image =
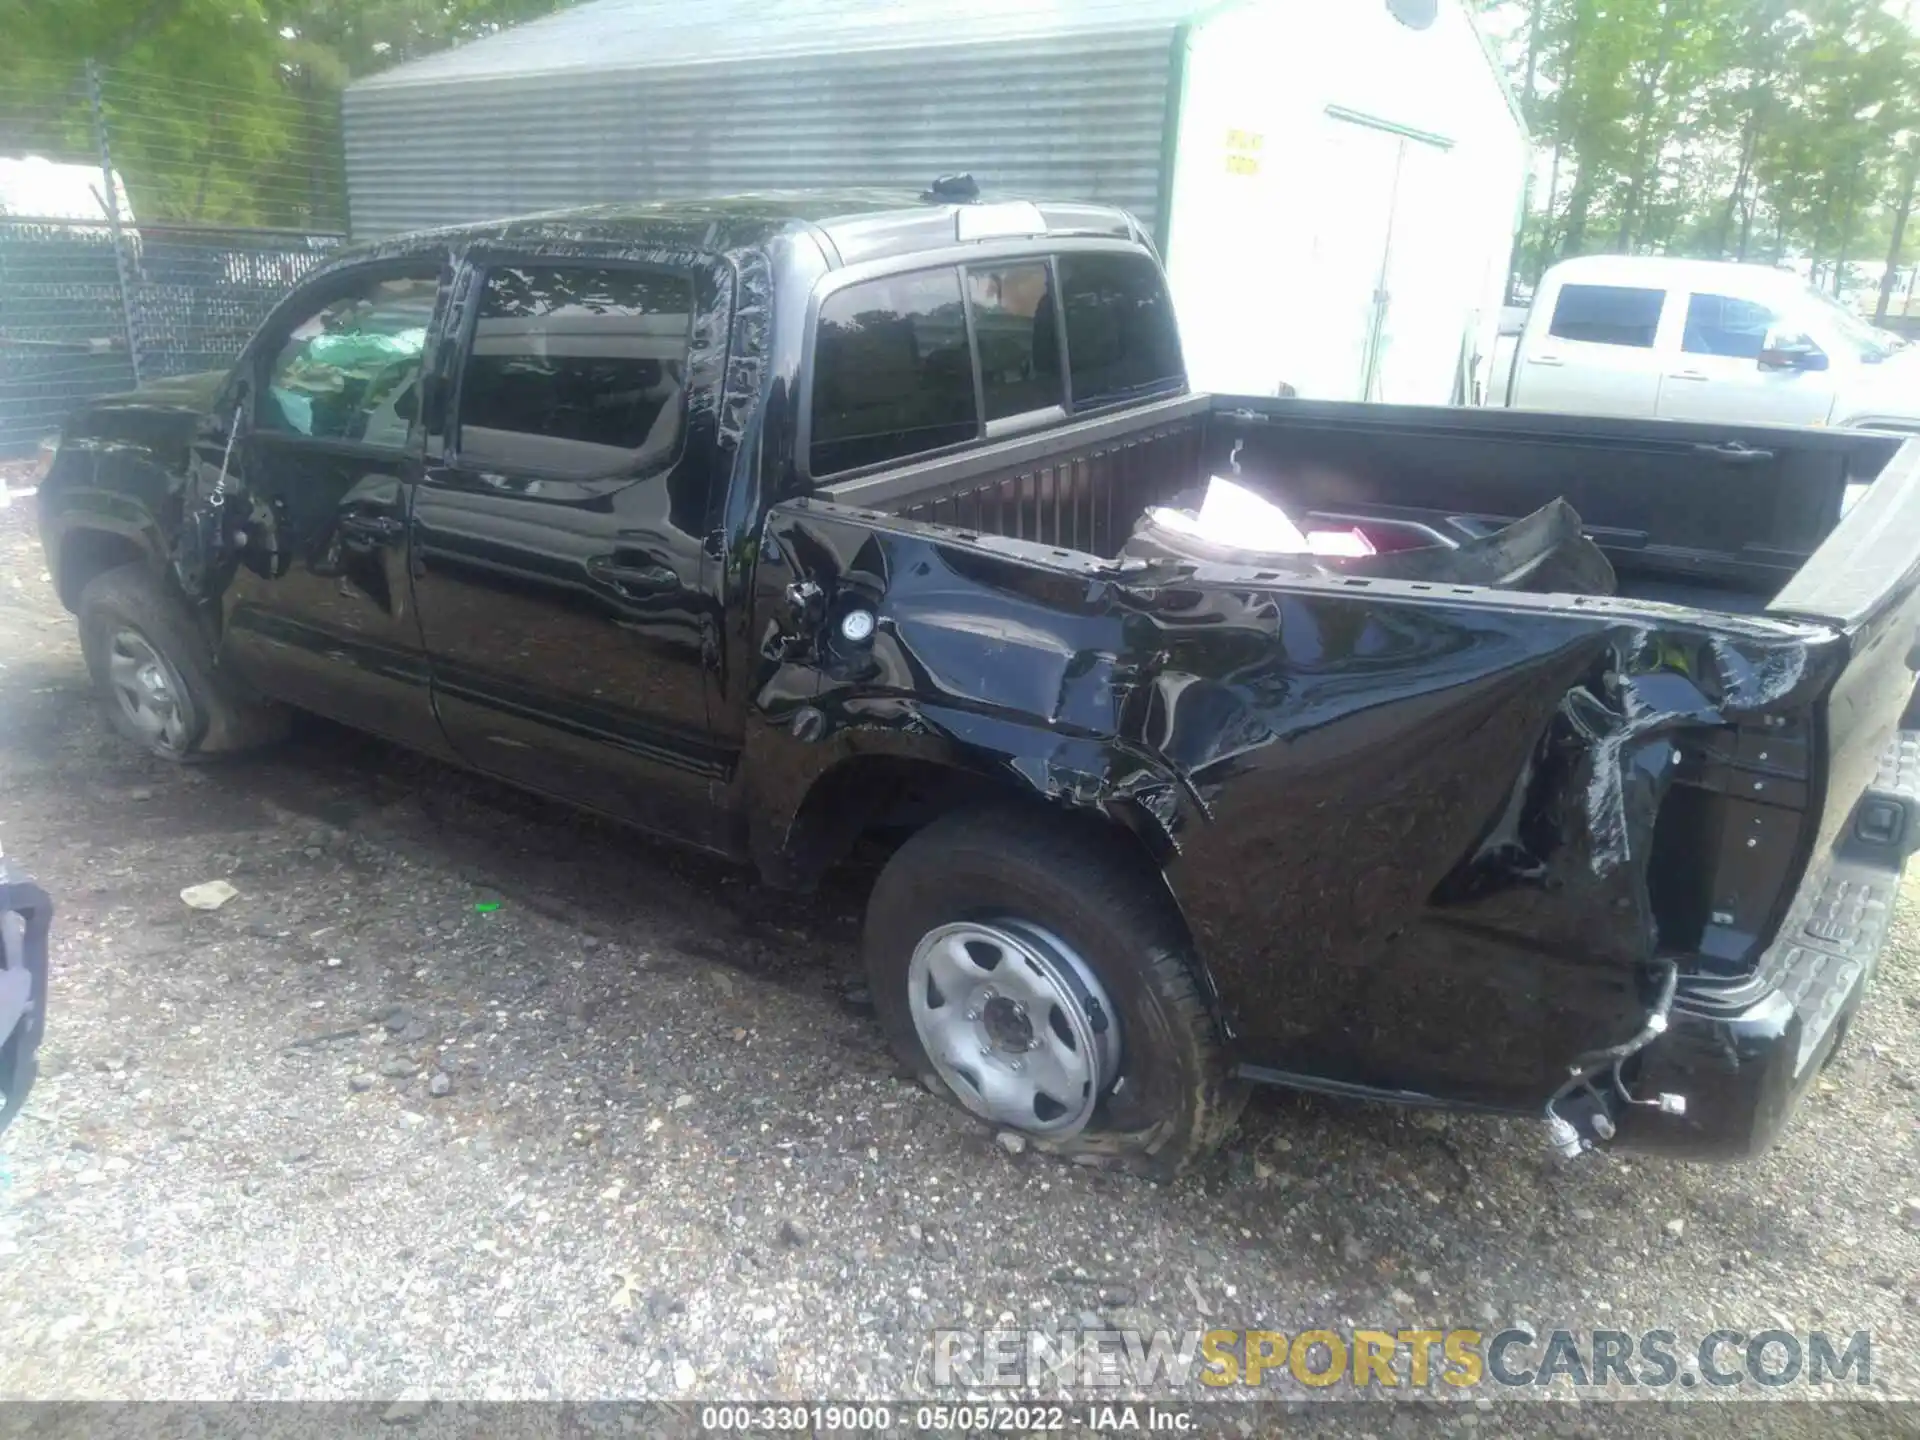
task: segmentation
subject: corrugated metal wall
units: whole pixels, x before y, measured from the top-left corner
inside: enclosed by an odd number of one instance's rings
[[[1175,26],[1158,23],[1091,33],[917,49],[540,76],[489,76],[349,89],[343,106],[352,231],[363,236],[589,203],[763,190],[857,185],[922,188],[941,172],[971,171],[987,191],[1118,203],[1152,227],[1159,211]]]

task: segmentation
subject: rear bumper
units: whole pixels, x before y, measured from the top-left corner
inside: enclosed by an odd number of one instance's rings
[[[43,890],[28,881],[12,879],[0,861],[0,1132],[6,1128],[25,1102],[37,1074],[37,1055],[44,1032],[48,989],[48,944],[53,906]]]
[[[1788,983],[1767,990],[1739,1009],[1695,1007],[1676,998],[1666,1035],[1642,1053],[1631,1087],[1644,1098],[1665,1091],[1686,1097],[1685,1115],[1667,1115],[1643,1106],[1628,1107],[1618,1122],[1616,1148],[1717,1160],[1745,1159],[1768,1149],[1778,1138],[1843,1035],[1864,994],[1873,966],[1854,959],[1829,956],[1798,947]]]
[[[1643,1100],[1665,1091],[1686,1096],[1684,1115],[1666,1115],[1648,1106],[1627,1106],[1618,1119],[1617,1147],[1704,1159],[1742,1159],[1762,1152],[1777,1140],[1836,1048],[1864,996],[1890,937],[1894,908],[1906,860],[1920,844],[1920,734],[1905,731],[1890,745],[1875,784],[1861,800],[1829,866],[1809,875],[1753,979],[1738,986],[1680,986],[1665,1034],[1635,1057],[1628,1085]]]

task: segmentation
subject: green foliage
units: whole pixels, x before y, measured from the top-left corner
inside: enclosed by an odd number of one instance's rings
[[[86,62],[93,61],[113,162],[138,220],[321,229],[340,228],[345,217],[338,118],[339,93],[351,79],[549,13],[569,0],[0,0],[0,156],[35,155],[98,164],[99,150]]]
[[[1920,123],[1920,40],[1902,8],[1870,0],[1478,0],[1484,23],[1504,51],[1544,162],[1545,182],[1536,185],[1516,270],[1529,283],[1556,258],[1591,251],[1670,253],[1764,261],[1809,260],[1821,280],[1838,289],[1849,265],[1882,258],[1899,265]]]

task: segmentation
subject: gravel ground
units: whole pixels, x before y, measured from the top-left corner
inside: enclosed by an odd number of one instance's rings
[[[89,697],[72,625],[46,584],[28,502],[0,512],[0,844],[56,897],[56,999],[41,1086],[0,1154],[0,1398],[292,1399],[928,1396],[930,1333],[938,1327],[1308,1328],[1344,1324],[1872,1331],[1874,1398],[1920,1396],[1920,1168],[1917,922],[1911,891],[1873,1004],[1785,1144],[1757,1164],[1723,1169],[1593,1155],[1574,1167],[1552,1161],[1536,1125],[1259,1094],[1227,1151],[1200,1174],[1164,1187],[1014,1152],[901,1077],[873,1027],[857,974],[858,873],[807,900],[776,896],[733,872],[317,722],[269,757],[181,770],[141,757],[111,737]],[[1613,1433],[1652,1425],[1654,1407],[1448,1407],[1443,1424],[1459,1433]],[[1355,1434],[1401,1434],[1409,1412],[1354,1405],[1315,1413]],[[181,887],[220,878],[240,893],[216,913],[184,907]]]

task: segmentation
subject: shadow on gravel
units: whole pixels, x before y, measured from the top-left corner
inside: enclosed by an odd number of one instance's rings
[[[815,895],[792,895],[760,885],[750,869],[689,851],[614,822],[340,727],[317,717],[300,716],[290,742],[272,752],[204,769],[212,787],[256,798],[289,814],[407,849],[528,908],[604,939],[644,931],[684,953],[778,981],[796,958],[843,974],[846,989],[857,987],[860,920],[878,863],[867,856],[837,870]]]

